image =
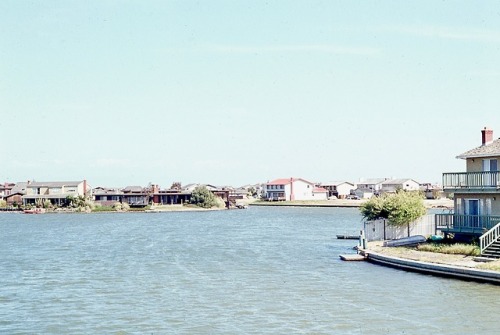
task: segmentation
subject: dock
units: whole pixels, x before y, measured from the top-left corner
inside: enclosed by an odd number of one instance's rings
[[[357,240],[359,239],[359,235],[351,235],[343,234],[345,235],[338,234],[340,235],[336,235],[337,239],[346,239]]]
[[[359,254],[350,254],[342,255],[343,254],[339,255],[340,259],[344,261],[365,261],[366,259],[366,257]]]

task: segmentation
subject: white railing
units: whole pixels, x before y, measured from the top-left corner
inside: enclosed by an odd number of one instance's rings
[[[498,224],[484,234],[479,238],[480,242],[480,247],[481,253],[482,255],[485,249],[486,249],[496,241],[500,235],[500,223],[498,223]]]

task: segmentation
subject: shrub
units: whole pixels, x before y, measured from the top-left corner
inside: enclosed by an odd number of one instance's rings
[[[361,205],[360,210],[362,217],[367,220],[387,219],[390,224],[400,226],[408,224],[415,221],[426,213],[426,210],[423,201],[423,195],[419,192],[413,192],[399,191],[395,194],[387,194],[380,197],[373,197],[369,200]]]
[[[7,202],[4,200],[0,200],[0,207],[7,207]]]
[[[191,197],[190,203],[203,208],[211,208],[217,206],[217,203],[216,196],[204,186],[197,186],[193,191]]]

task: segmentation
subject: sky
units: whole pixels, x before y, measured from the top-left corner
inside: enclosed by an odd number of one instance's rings
[[[345,181],[357,182],[362,178],[411,178],[419,182],[441,183],[442,173],[465,171],[465,162],[454,157],[481,144],[481,128],[492,127],[495,138],[500,136],[500,1],[240,1],[236,0],[186,1],[102,1],[2,0],[0,6],[0,182],[87,180],[93,187],[158,184],[167,189],[173,182],[239,186],[290,177],[300,177],[314,182]]]

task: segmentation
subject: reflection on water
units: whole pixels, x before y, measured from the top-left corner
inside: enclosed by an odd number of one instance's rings
[[[270,334],[308,333],[323,334],[451,334],[492,333],[497,330],[493,316],[500,311],[499,288],[493,285],[473,283],[406,272],[362,262],[341,262],[337,256],[341,253],[350,253],[356,241],[335,239],[338,233],[357,233],[362,223],[357,209],[339,208],[251,208],[247,210],[213,212],[126,214],[38,215],[0,214],[0,329],[2,333],[86,334],[90,333],[205,334],[233,334],[237,333]]]

